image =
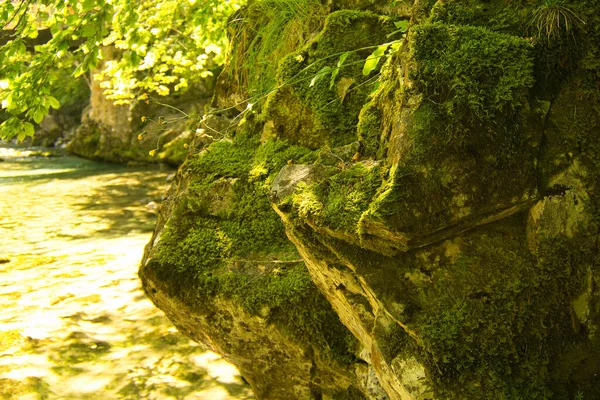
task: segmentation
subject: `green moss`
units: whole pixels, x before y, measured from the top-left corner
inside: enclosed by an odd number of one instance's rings
[[[366,47],[379,45],[390,40],[385,36],[395,29],[391,20],[368,12],[349,10],[343,10],[329,14],[323,29],[313,41],[298,52],[290,54],[281,60],[278,72],[278,81],[283,87],[269,99],[269,106],[266,112],[266,118],[274,121],[276,130],[280,136],[311,148],[316,148],[326,144],[333,148],[346,145],[356,140],[356,128],[359,113],[376,81],[362,75],[364,60],[372,53],[373,49],[356,50]],[[350,52],[331,88],[330,77],[318,80],[311,87],[310,83],[320,70],[326,67],[336,69],[340,54]]]
[[[398,356],[400,352],[405,351],[409,347],[412,340],[409,335],[405,332],[403,328],[394,323],[389,327],[385,328],[378,324],[375,329],[374,334],[378,346],[382,356],[386,362],[391,364],[394,358]]]
[[[527,103],[528,90],[533,86],[533,61],[531,47],[526,41],[513,36],[496,33],[484,28],[465,26],[454,26],[437,23],[426,23],[414,27],[412,41],[416,67],[412,74],[417,92],[422,93],[425,103],[431,102],[435,107],[438,114],[446,116],[446,133],[451,138],[461,139],[465,130],[475,127],[488,131],[496,131],[508,124],[519,123],[518,115]]]
[[[288,141],[271,139],[262,145],[257,150],[253,161],[254,167],[259,166],[264,167],[271,178],[278,173],[281,168],[289,162],[296,164],[312,164],[317,159],[317,153],[303,146],[293,144]]]
[[[236,137],[235,142],[228,140],[218,141],[211,144],[209,148],[203,151],[194,157],[190,157],[187,163],[187,168],[192,172],[203,178],[228,177],[234,178],[245,176],[250,169],[251,161],[255,150],[259,144],[256,139],[243,135]]]
[[[357,233],[359,221],[364,211],[368,209],[371,200],[381,184],[381,168],[377,165],[371,165],[363,163],[356,163],[349,167],[339,170],[328,179],[314,185],[300,187],[298,192],[288,200],[293,207],[292,211],[295,217],[299,220],[309,219],[314,223],[333,229],[353,234]]]
[[[294,248],[287,240],[280,220],[276,213],[272,210],[265,190],[250,184],[235,184],[233,190],[232,206],[219,215],[223,219],[220,226],[224,233],[229,239],[235,255],[250,254],[260,252],[278,253],[284,250],[290,251]]]
[[[392,229],[417,238],[453,225],[472,215],[479,215],[495,207],[505,207],[533,192],[536,182],[534,161],[537,153],[536,144],[541,134],[542,117],[530,104],[529,98],[533,80],[533,60],[531,46],[523,39],[478,27],[449,25],[426,22],[412,28],[409,38],[410,54],[406,55],[414,65],[409,74],[414,86],[405,90],[403,103],[395,108],[384,108],[390,101],[388,97],[377,98],[387,123],[395,136],[403,138],[391,144],[389,157],[398,161],[369,208],[368,217],[386,224]],[[392,76],[381,85],[387,86],[404,77]]]
[[[506,0],[492,0],[484,2],[476,0],[448,0],[450,1],[438,2],[432,7],[429,22],[440,22],[453,25],[466,25],[479,26],[499,32],[508,33],[519,36],[526,36],[526,29],[529,22],[527,18],[530,5],[526,4],[519,0],[507,0],[513,2],[509,7]]]
[[[373,157],[377,155],[381,156],[380,140],[382,131],[382,118],[381,111],[377,106],[375,102],[371,101],[364,106],[361,110],[357,127],[358,133],[358,139],[362,147],[361,152],[361,156],[366,157]]]
[[[593,1],[578,1],[565,4],[577,17],[569,20],[570,31],[566,33],[564,21],[553,29],[558,33],[547,38],[545,32],[538,32],[539,11],[553,7],[552,2],[545,3],[510,0],[508,7],[505,0],[492,0],[484,2],[476,0],[450,0],[442,2],[437,2],[431,11],[429,22],[439,22],[451,25],[466,25],[483,27],[490,30],[509,34],[532,40],[534,45],[536,89],[538,96],[549,99],[555,95],[565,81],[575,72],[582,57],[597,41],[597,34],[586,27],[593,26],[598,14],[598,4]],[[554,19],[549,16],[546,24],[553,24]],[[580,21],[587,21],[583,30],[584,24]]]
[[[526,214],[520,214],[490,226],[482,227],[449,241],[389,258],[313,233],[311,237],[327,243],[352,263],[383,304],[402,304],[401,315],[396,315],[415,335],[416,341],[398,326],[377,327],[373,333],[384,359],[390,362],[414,357],[425,366],[427,375],[433,382],[437,398],[466,400],[487,397],[494,399],[546,399],[561,392],[558,387],[573,395],[571,383],[558,383],[553,372],[557,359],[568,359],[572,353],[565,351],[563,344],[585,339],[573,329],[569,300],[580,291],[581,274],[593,264],[596,256],[592,246],[584,248],[579,244],[559,238],[545,238],[539,253],[533,256],[527,247],[525,227]],[[566,363],[570,366],[556,376],[568,377],[581,373],[581,362]],[[312,247],[311,252],[324,259],[332,256],[318,254]],[[301,239],[307,244],[311,239],[305,235]],[[590,371],[597,364],[590,360]]]
[[[444,185],[440,176],[441,171],[419,168],[417,158],[412,165],[395,168],[390,172],[390,176],[381,187],[368,209],[368,216],[374,218],[385,218],[388,224],[402,232],[418,237],[424,233],[432,232],[452,221],[452,191],[449,185]]]
[[[343,326],[330,306],[314,285],[294,246],[287,240],[282,222],[268,201],[269,181],[290,160],[307,162],[315,158],[314,153],[305,148],[280,141],[269,141],[262,145],[250,135],[242,132],[237,134],[232,140],[213,143],[206,150],[187,160],[183,167],[183,173],[191,176],[185,197],[178,205],[164,229],[152,260],[152,268],[161,281],[167,282],[173,293],[193,308],[202,309],[202,304],[214,297],[227,297],[249,313],[265,317],[287,335],[306,345],[319,346],[323,352],[342,362],[349,361],[352,357],[348,351],[354,344],[354,338]]]
[[[440,397],[450,399],[479,399],[483,390],[498,395],[493,398],[514,399],[549,399],[551,379],[547,367],[559,353],[563,342],[574,339],[569,301],[579,289],[582,267],[591,261],[592,251],[575,249],[572,243],[549,238],[536,258],[531,255],[525,245],[525,234],[522,230],[524,216],[517,216],[493,228],[482,229],[454,242],[460,249],[460,253],[449,258],[445,250],[442,256],[434,251],[431,257],[439,256],[445,268],[430,270],[431,284],[422,294],[419,304],[419,312],[414,325],[422,342],[423,355],[429,365]]]
[[[356,163],[349,168],[333,176],[328,180],[318,185],[314,190],[317,196],[324,205],[321,216],[324,224],[333,229],[355,233],[361,216],[369,206],[370,201],[381,184],[381,169],[377,166],[367,166],[362,163]]]

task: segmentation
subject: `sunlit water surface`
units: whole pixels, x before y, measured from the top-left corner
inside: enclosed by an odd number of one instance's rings
[[[70,157],[51,157],[39,152],[0,148],[0,398],[29,399],[247,399],[252,397],[235,368],[213,353],[206,351],[177,332],[162,313],[144,295],[136,272],[145,246],[148,241],[155,221],[149,202],[160,202],[167,185],[166,178],[171,171],[137,170]]]

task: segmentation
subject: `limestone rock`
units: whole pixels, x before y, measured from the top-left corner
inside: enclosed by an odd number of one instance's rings
[[[269,48],[273,63],[260,67],[260,80],[241,62],[226,67],[219,80],[214,107],[238,105],[244,121],[219,138],[202,143],[178,172],[140,272],[149,295],[188,335],[206,344],[238,365],[260,398],[352,398],[418,400],[451,399],[600,398],[600,284],[598,249],[600,205],[600,89],[597,70],[598,38],[596,33],[576,32],[588,54],[571,54],[573,49],[532,38],[523,29],[534,10],[529,3],[508,8],[493,2],[477,4],[458,0],[447,0],[434,3],[418,1],[388,15],[384,3],[361,1],[332,2],[329,9],[297,17],[292,27],[302,26],[306,35],[287,39]],[[254,38],[234,45],[237,56],[264,51],[262,37],[273,28],[273,16],[250,7],[239,12],[247,22],[236,37]],[[362,73],[365,58],[392,37],[399,39],[372,73],[380,75],[377,88],[367,89],[371,80]],[[249,107],[241,100],[266,81],[274,84],[266,99]],[[410,13],[408,32],[394,31]],[[339,54],[347,53],[348,68],[341,68]],[[322,70],[329,71],[328,79],[317,78]],[[590,5],[589,18],[600,9]]]
[[[358,360],[359,347],[312,282],[302,260],[286,239],[282,223],[269,204],[267,191],[260,191],[248,178],[248,164],[244,169],[228,171],[229,161],[218,158],[224,153],[217,154],[219,145],[235,153],[236,142],[214,143],[179,171],[165,200],[159,210],[159,221],[152,241],[148,246],[140,273],[147,294],[169,317],[182,332],[220,354],[237,366],[258,397],[268,399],[359,398],[369,391],[377,391],[377,380],[360,381],[356,377],[356,369],[365,364]],[[246,153],[241,162],[253,159],[253,148],[245,148]],[[216,177],[210,173],[210,167],[226,176]]]
[[[75,132],[67,147],[70,152],[83,157],[120,163],[137,162],[161,162],[177,166],[183,162],[192,144],[193,138],[185,120],[174,109],[182,109],[188,114],[201,112],[212,96],[212,82],[208,79],[182,95],[169,97],[161,100],[167,106],[136,100],[126,105],[114,105],[113,100],[106,99],[100,82],[93,80],[91,86],[90,105],[85,111],[80,125]],[[104,47],[103,52],[104,59],[96,69],[102,69],[105,63],[120,57],[120,53],[112,47]]]
[[[323,178],[324,174],[323,168],[317,165],[287,165],[282,168],[273,181],[270,194],[273,201],[283,200],[294,193],[300,184],[309,185],[318,180]]]

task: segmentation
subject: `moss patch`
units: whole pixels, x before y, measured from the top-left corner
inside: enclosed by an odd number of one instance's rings
[[[165,227],[151,262],[157,277],[168,284],[173,295],[181,298],[194,309],[202,310],[202,303],[213,297],[223,297],[232,300],[249,313],[262,316],[299,342],[312,346],[319,346],[321,351],[339,360],[351,360],[349,350],[356,341],[343,326],[327,302],[313,284],[304,265],[292,244],[287,240],[282,222],[268,201],[269,183],[282,166],[290,160],[307,161],[314,160],[315,156],[310,150],[281,141],[268,141],[262,145],[251,135],[242,132],[231,140],[214,143],[204,151],[186,161],[182,172],[191,176],[185,194]]]
[[[416,26],[413,31],[413,48],[416,67],[412,76],[417,91],[423,94],[425,103],[429,102],[435,105],[435,111],[446,118],[446,131],[450,138],[461,138],[464,131],[475,126],[483,129],[482,135],[489,134],[490,130],[498,132],[518,114],[527,103],[528,89],[533,86],[533,62],[531,46],[525,41],[517,37],[493,32],[485,28],[461,26],[453,26],[436,23],[427,23]]]
[[[287,138],[297,143],[313,148],[326,144],[333,148],[346,145],[356,140],[356,127],[360,111],[374,87],[375,80],[362,75],[363,62],[373,51],[372,47],[389,41],[386,35],[395,29],[391,20],[368,12],[345,10],[329,13],[322,31],[312,42],[296,53],[290,54],[281,60],[278,72],[278,81],[283,87],[270,97],[266,113],[266,118],[273,121],[280,137]],[[349,54],[332,85],[330,75],[323,79],[317,79],[313,85],[309,84],[323,68],[336,68],[340,55],[346,52]]]
[[[454,25],[463,25],[480,26],[498,32],[507,33],[518,36],[526,36],[529,18],[530,5],[520,1],[512,1],[513,5],[507,6],[506,0],[492,0],[485,2],[474,0],[450,0],[443,2],[436,2],[432,8],[430,14],[430,21]]]
[[[358,223],[363,213],[368,208],[372,198],[381,184],[381,168],[375,164],[356,163],[351,166],[342,170],[325,181],[310,187],[306,187],[293,197],[292,202],[296,210],[296,215],[301,218],[310,218],[315,222],[333,229],[355,234],[358,229]]]
[[[382,158],[383,154],[382,155],[380,142],[382,134],[382,116],[381,111],[373,101],[366,104],[361,110],[357,127],[358,135],[358,139],[361,144],[361,156],[369,157],[380,156],[377,158]]]
[[[427,361],[441,397],[451,399],[478,399],[482,392],[502,394],[496,398],[517,399],[549,399],[551,379],[547,367],[560,352],[563,341],[576,340],[572,324],[569,299],[577,293],[582,271],[592,261],[590,249],[573,249],[573,244],[554,239],[547,240],[541,252],[534,258],[525,245],[522,216],[517,216],[493,228],[481,229],[471,235],[448,242],[428,254],[420,268],[428,274],[431,282],[422,293],[414,326],[422,340],[422,355]],[[432,268],[435,257],[444,268]]]
[[[383,119],[390,120],[391,138],[388,156],[394,165],[369,210],[369,218],[383,222],[395,230],[413,236],[422,236],[457,223],[472,215],[479,215],[526,199],[533,195],[536,181],[534,164],[543,123],[542,114],[530,102],[529,96],[533,81],[533,59],[531,45],[518,37],[498,33],[479,27],[449,25],[426,22],[414,27],[409,36],[409,52],[405,55],[412,87],[406,89],[402,100],[396,108],[386,110]],[[405,81],[405,77],[391,75],[381,85],[394,87],[395,80]],[[378,103],[387,103],[390,99],[377,97]]]

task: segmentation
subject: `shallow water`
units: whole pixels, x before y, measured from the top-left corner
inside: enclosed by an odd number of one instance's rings
[[[147,206],[151,201],[159,203],[167,186],[166,177],[171,171],[130,169],[120,166],[93,162],[73,157],[48,157],[43,153],[0,148],[0,399],[250,399],[252,394],[233,366],[178,333],[162,313],[143,294],[137,272],[144,246],[150,237],[156,217]]]

